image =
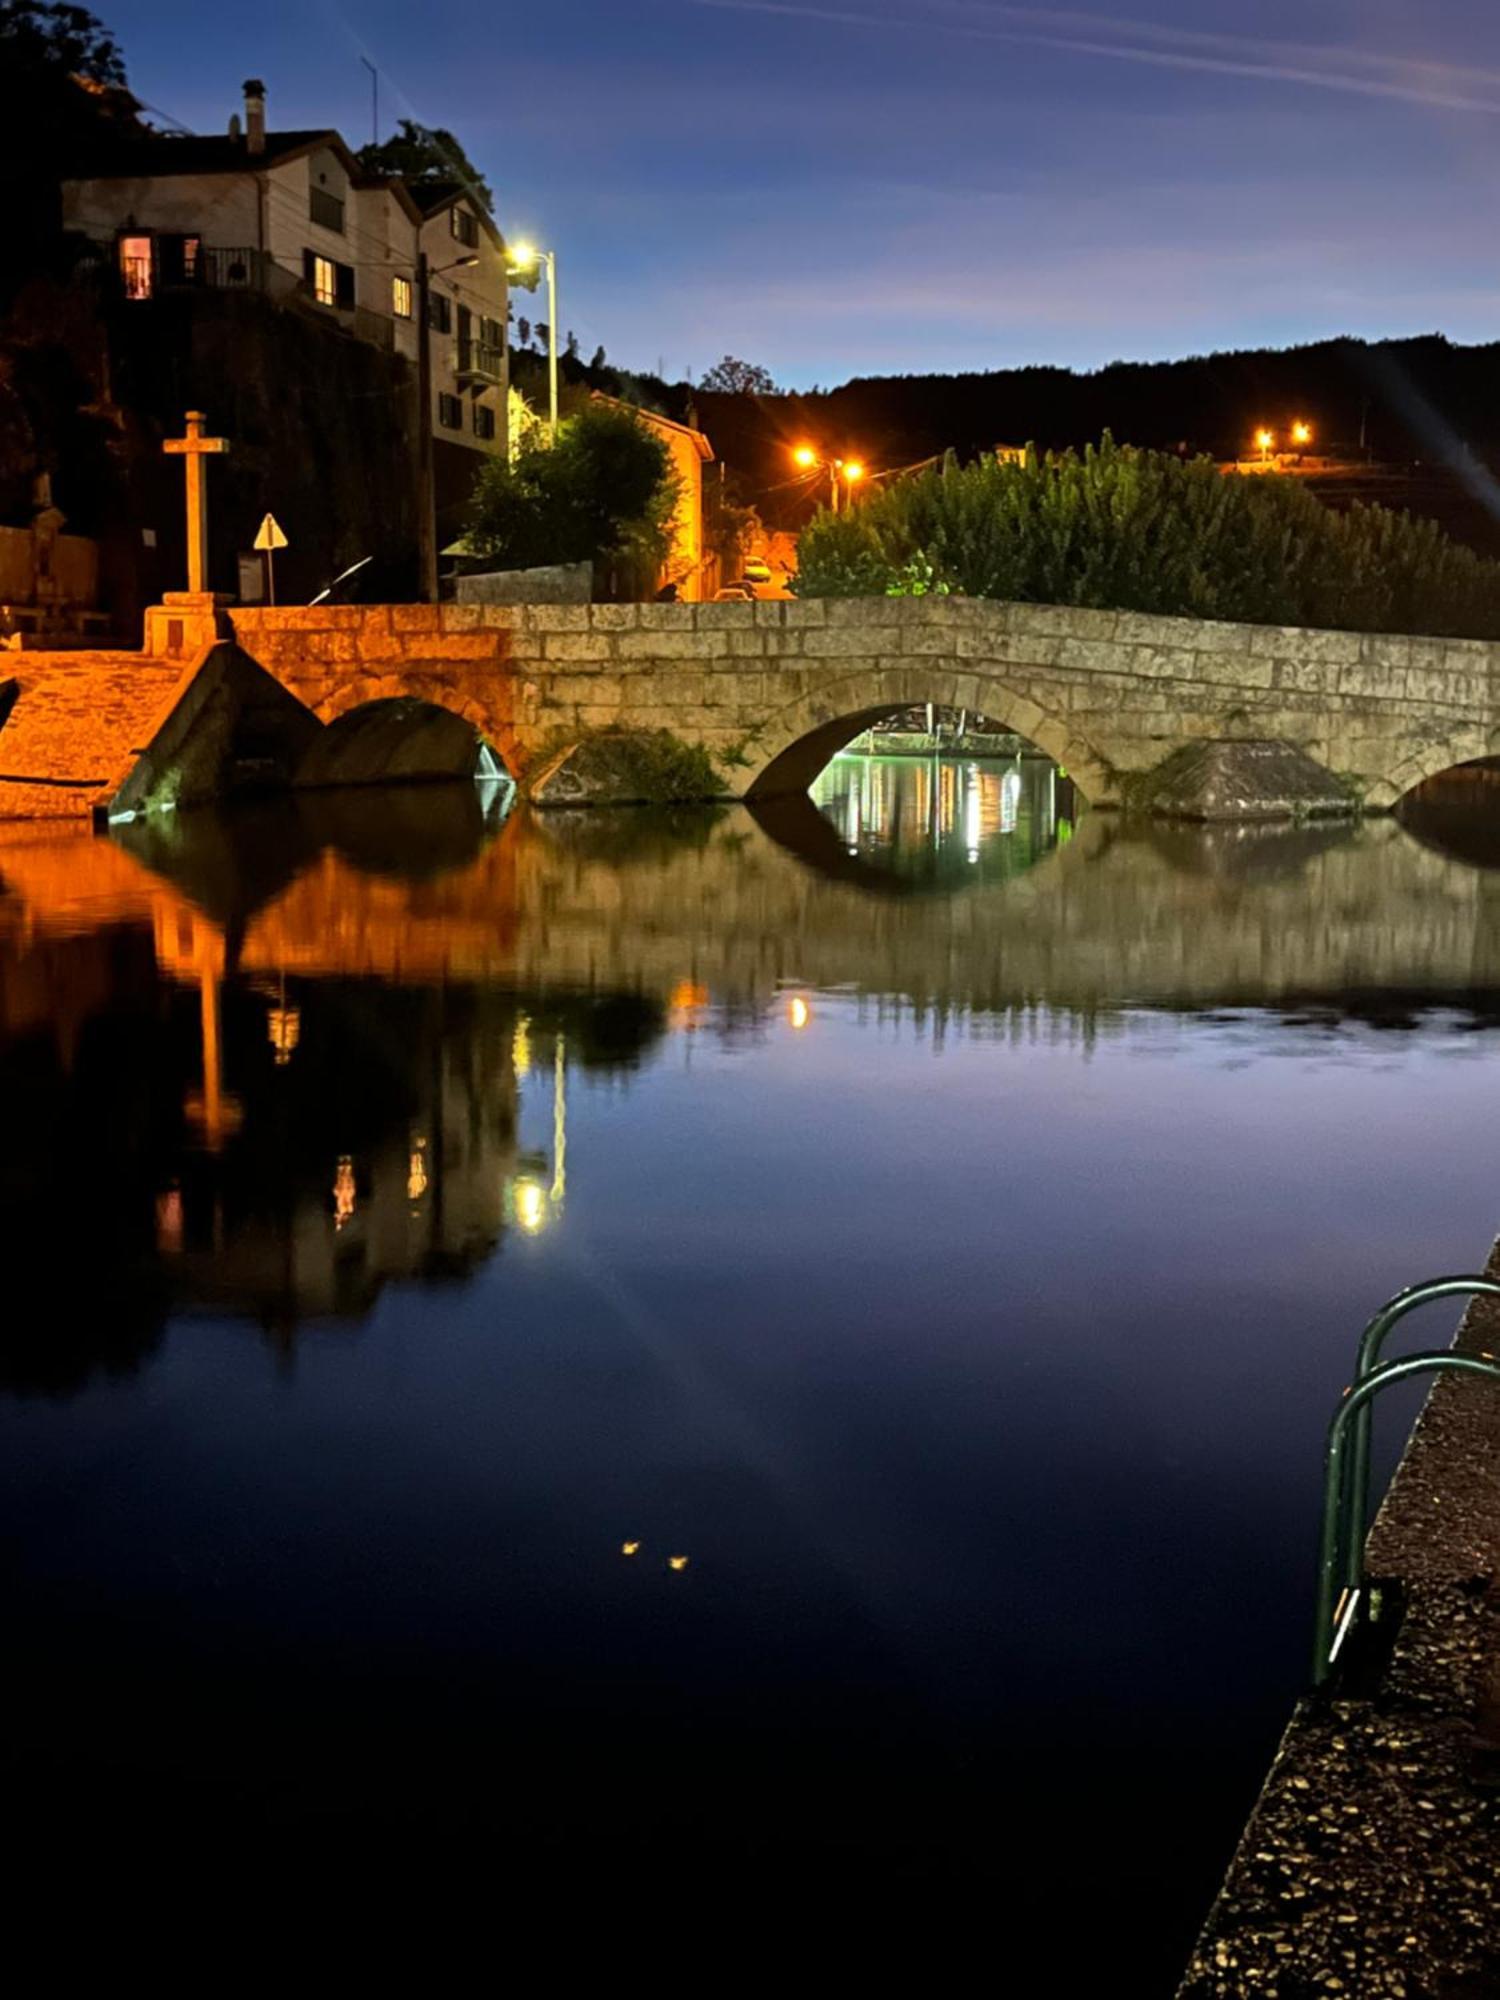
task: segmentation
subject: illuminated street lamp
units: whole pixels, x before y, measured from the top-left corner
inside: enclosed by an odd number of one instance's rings
[[[1255,443],[1260,452],[1262,463],[1268,463],[1275,443],[1275,433],[1268,428],[1260,428],[1255,435]]]
[[[846,505],[850,496],[848,490],[866,476],[866,468],[859,459],[825,458],[811,445],[805,443],[794,447],[792,454],[794,463],[803,470],[824,469],[829,472],[831,509],[836,513],[840,510],[840,482],[842,478]]]
[[[541,270],[545,266],[548,287],[549,441],[555,445],[558,428],[558,340],[556,254],[524,242],[511,249],[508,274],[525,284],[530,272],[530,288],[534,288]]]
[[[1296,420],[1291,427],[1291,438],[1293,443],[1301,448],[1311,444],[1313,437],[1313,430],[1311,425],[1303,420]]]

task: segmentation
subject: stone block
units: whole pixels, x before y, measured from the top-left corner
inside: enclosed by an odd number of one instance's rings
[[[728,653],[725,634],[713,632],[699,633],[693,630],[670,631],[654,628],[619,635],[615,640],[616,656],[623,661],[667,661],[707,659]],[[643,606],[642,610],[678,608]]]
[[[747,631],[755,628],[757,606],[748,602],[726,602],[722,603],[703,603],[695,606],[695,624],[698,631]]]
[[[523,607],[525,614],[525,630],[535,633],[582,633],[590,630],[591,606],[572,604],[531,604]]]
[[[789,628],[806,629],[824,626],[827,622],[827,599],[798,599],[782,602],[774,607],[780,615],[779,622]]]
[[[590,626],[595,633],[613,633],[637,629],[640,623],[641,606],[633,604],[599,604],[591,607]]]
[[[879,643],[878,634],[862,627],[832,627],[810,629],[800,634],[802,655],[809,660],[824,658],[868,659],[877,653]]]
[[[1378,634],[1362,634],[1360,640],[1360,655],[1363,662],[1376,669],[1391,668],[1403,669],[1411,662],[1413,642],[1407,637]]]
[[[728,634],[729,654],[727,660],[719,663],[721,671],[731,671],[736,660],[752,657],[760,658],[765,655],[767,634],[757,627],[748,631],[735,629]]]
[[[549,633],[543,636],[543,656],[546,661],[607,663],[613,661],[616,640],[609,632],[592,632],[580,633]]]
[[[1017,634],[1033,633],[1086,642],[1109,640],[1114,636],[1120,613],[1081,607],[1023,604],[1012,606],[1010,630]]]
[[[690,633],[696,629],[698,606],[685,602],[644,604],[637,607],[639,627],[644,630],[675,633]]]
[[[1248,629],[1250,633],[1250,655],[1256,658],[1280,658],[1353,664],[1360,660],[1361,635],[1355,633],[1276,626],[1255,626]]]
[[[754,607],[755,623],[759,628],[781,628],[785,623],[785,614],[787,607],[787,600],[772,600],[770,601],[758,601]]]
[[[903,622],[902,601],[885,597],[823,600],[826,610],[826,624],[831,627],[857,626],[862,629],[890,626]]]
[[[1184,646],[1140,643],[1123,650],[1120,663],[1126,674],[1152,680],[1171,680],[1190,681],[1196,677],[1197,655]],[[1180,637],[1184,627],[1190,628],[1187,621],[1158,620],[1156,624],[1172,627]]]
[[[440,607],[435,604],[417,604],[405,605],[397,604],[389,607],[391,629],[397,632],[409,634],[422,632],[436,634],[439,629]]]

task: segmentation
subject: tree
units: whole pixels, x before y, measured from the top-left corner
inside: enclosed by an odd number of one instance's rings
[[[10,78],[83,78],[105,88],[123,88],[127,79],[123,57],[111,32],[88,9],[46,0],[0,0],[0,69]]]
[[[894,481],[843,514],[821,513],[800,536],[798,587],[807,596],[944,593],[1256,623],[1478,637],[1500,637],[1500,566],[1449,540],[1435,524],[1372,505],[1335,513],[1295,478],[1273,474],[1224,476],[1215,461],[1117,446],[1107,433],[1100,446],[1003,462],[991,455],[965,467],[945,467]]]
[[[731,394],[769,396],[779,395],[781,391],[769,372],[763,367],[726,354],[705,373],[699,385],[701,389]]]
[[[666,445],[628,410],[594,402],[562,425],[556,445],[525,444],[513,464],[489,458],[479,473],[471,499],[467,535],[471,550],[514,568],[585,561],[593,563],[601,579],[611,571],[622,588],[645,594],[669,548],[669,522],[677,490]]]
[[[125,62],[111,33],[86,9],[49,0],[0,0],[0,186],[5,187],[9,253],[0,272],[0,303],[4,303],[28,277],[47,269],[60,276],[66,258],[60,207],[60,182],[97,151],[102,141],[136,143],[148,136],[136,117],[137,107],[125,88]]]
[[[603,370],[607,365],[606,351],[602,343],[596,348],[588,367],[594,371]]]
[[[525,317],[521,317],[516,321],[518,338],[520,346],[529,348],[531,340],[532,328],[529,319]]]
[[[487,211],[493,211],[494,199],[491,190],[453,134],[444,128],[427,128],[410,119],[401,119],[396,134],[386,141],[364,145],[357,154],[360,164],[373,173],[399,178],[419,187],[425,184],[457,181],[482,200]]]

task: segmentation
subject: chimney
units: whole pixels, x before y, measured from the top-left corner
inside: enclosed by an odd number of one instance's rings
[[[258,155],[264,153],[266,132],[265,117],[265,87],[262,81],[250,78],[243,86],[245,115],[246,143],[247,153]]]

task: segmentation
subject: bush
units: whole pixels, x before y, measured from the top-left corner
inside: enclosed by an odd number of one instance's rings
[[[1500,566],[1449,540],[1435,524],[1370,505],[1335,513],[1290,475],[1226,476],[1207,458],[1192,460],[1117,445],[1107,435],[1100,446],[1008,462],[986,459],[961,469],[951,465],[896,482],[840,517],[821,512],[800,538],[798,590],[805,596],[943,593],[1253,622],[1480,637],[1500,636]]]
[[[642,595],[650,589],[670,544],[669,523],[677,489],[666,445],[627,409],[594,404],[562,423],[555,447],[539,440],[523,447],[513,464],[499,458],[488,459],[477,477],[470,504],[466,537],[472,550],[511,568],[588,561]]]

